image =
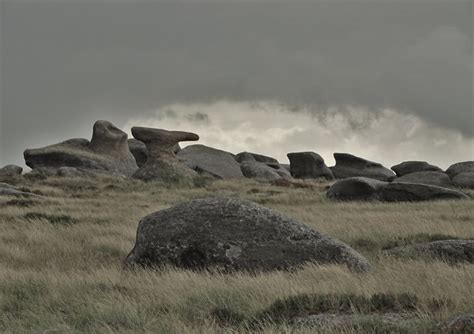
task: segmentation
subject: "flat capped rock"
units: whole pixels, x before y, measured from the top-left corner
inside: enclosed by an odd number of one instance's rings
[[[318,154],[314,152],[296,152],[292,153],[288,153],[287,156],[290,161],[290,171],[292,176],[296,178],[307,179],[312,179],[324,177],[328,180],[334,179],[333,173],[331,171],[326,165],[323,158]]]
[[[438,172],[442,172],[441,168],[438,167],[430,164],[424,161],[406,161],[391,167],[392,170],[400,177],[409,174],[419,172],[427,172],[431,171]]]
[[[79,138],[67,140],[61,143],[36,149],[27,149],[24,153],[26,164],[34,170],[42,168],[49,169],[56,169],[62,167],[74,167],[84,169],[100,171],[118,175],[129,176],[134,173],[137,168],[135,160],[129,149],[127,142],[127,134],[119,129],[109,122],[105,121],[98,121],[94,124],[92,140],[90,142],[86,139]]]
[[[168,264],[190,269],[198,269],[213,268],[226,271],[243,270],[257,271],[266,270],[284,269],[310,262],[324,264],[343,264],[352,269],[365,271],[370,268],[366,259],[346,244],[313,230],[308,227],[278,213],[255,203],[234,198],[215,197],[195,200],[180,204],[174,207],[156,212],[142,219],[139,224],[135,246],[126,259],[126,263],[148,266],[162,266]]]
[[[336,162],[335,166],[331,167],[332,172],[337,179],[340,179],[352,177],[366,177],[384,181],[391,181],[395,176],[394,172],[388,169],[379,163],[374,162],[346,153],[334,153],[334,157]]]
[[[452,181],[454,185],[462,188],[467,188],[474,189],[474,172],[464,172],[458,174],[452,178]]]
[[[243,178],[243,174],[240,167],[240,164],[236,161],[231,153],[203,145],[191,145],[182,149],[177,155],[178,159],[192,169],[199,173],[211,175],[220,179]]]
[[[422,172],[416,172],[412,173],[396,178],[391,182],[396,183],[416,183],[429,185],[433,185],[441,187],[449,188],[453,186],[451,180],[447,174],[443,172],[431,171],[426,171]]]
[[[474,161],[466,161],[462,162],[456,163],[450,166],[446,171],[446,173],[451,177],[449,178],[453,178],[457,175],[463,173],[470,173],[474,172]]]

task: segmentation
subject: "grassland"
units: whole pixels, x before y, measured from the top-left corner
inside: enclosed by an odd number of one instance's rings
[[[221,322],[214,315],[216,310],[229,310],[249,320],[265,311],[275,302],[303,294],[316,294],[324,297],[352,295],[368,298],[376,293],[416,295],[418,301],[414,311],[420,321],[431,324],[439,323],[453,316],[474,311],[474,265],[450,265],[441,261],[405,260],[382,255],[382,249],[391,246],[442,238],[474,238],[474,201],[444,201],[421,203],[369,203],[361,202],[341,203],[328,201],[324,195],[325,183],[312,183],[312,188],[283,188],[248,180],[202,182],[190,187],[107,178],[93,179],[69,179],[51,178],[39,181],[23,180],[19,185],[41,194],[42,198],[27,199],[8,197],[0,197],[0,331],[7,333],[123,333],[234,333],[257,331],[268,333],[314,333],[315,329],[271,321],[262,322],[258,327]],[[324,266],[308,265],[300,270],[291,272],[221,274],[209,272],[200,273],[169,268],[161,271],[123,270],[122,262],[134,244],[139,219],[150,213],[190,199],[217,195],[236,196],[254,201],[284,213],[320,231],[333,236],[351,245],[366,256],[375,267],[370,273],[354,273],[341,266]],[[355,333],[361,331],[350,327],[323,331],[334,333]],[[427,330],[422,326],[409,332]]]

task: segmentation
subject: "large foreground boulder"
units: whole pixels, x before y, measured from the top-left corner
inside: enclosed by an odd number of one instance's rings
[[[455,186],[463,188],[467,188],[474,189],[474,172],[466,172],[458,174],[452,178],[452,182]]]
[[[470,197],[462,192],[455,190],[430,185],[409,183],[390,183],[362,177],[354,177],[341,180],[333,184],[328,190],[327,195],[329,198],[339,200],[377,200],[390,202],[407,201],[422,201],[448,199],[469,199]]]
[[[424,161],[407,161],[391,167],[392,170],[400,177],[409,174],[419,172],[430,172],[428,171],[440,172],[442,171],[439,167],[432,165]]]
[[[227,152],[203,145],[190,145],[181,150],[177,155],[178,159],[188,166],[190,168],[201,174],[206,174],[221,179],[242,178],[243,174],[240,167],[240,164],[236,161],[231,153]]]
[[[330,168],[337,179],[342,179],[352,177],[366,177],[383,181],[391,181],[395,176],[394,172],[379,163],[373,162],[350,154],[342,153],[334,153],[334,157],[336,162],[335,166]]]
[[[287,156],[290,162],[290,171],[292,176],[296,178],[307,179],[325,178],[328,180],[334,179],[333,173],[331,171],[326,165],[323,158],[318,154],[314,152],[295,152],[293,153],[288,153]]]
[[[464,161],[466,162],[462,162],[456,163],[450,166],[446,171],[446,172],[450,177],[451,179],[458,175],[458,174],[465,173],[474,173],[474,161]]]
[[[365,271],[370,268],[366,259],[346,244],[313,230],[306,226],[269,209],[254,203],[233,198],[206,198],[180,204],[174,207],[154,213],[142,219],[139,224],[135,246],[126,259],[126,263],[148,266],[161,266],[169,264],[188,269],[200,269],[211,268],[227,271],[240,270],[259,271],[263,270],[284,269],[310,262],[322,264],[343,264],[352,269]]]
[[[462,262],[469,263],[474,263],[474,240],[456,240],[443,240],[426,243],[412,245],[402,246],[386,250],[387,254],[408,258],[440,259],[451,263],[458,263]]]
[[[43,168],[48,169],[57,169],[61,167],[74,167],[87,170],[103,172],[125,176],[130,176],[136,171],[138,167],[132,154],[129,149],[127,141],[127,134],[106,121],[97,121],[94,125],[92,138],[90,142],[86,139],[71,139],[58,144],[36,149],[27,149],[24,153],[24,157],[27,165],[33,169]]]
[[[396,178],[391,182],[396,183],[416,183],[429,185],[433,185],[441,187],[449,188],[453,186],[451,180],[447,174],[443,172],[431,171],[424,172],[416,172],[412,173]]]
[[[197,173],[179,161],[175,154],[175,148],[178,143],[182,141],[195,141],[199,139],[198,135],[193,133],[180,131],[169,131],[161,129],[148,128],[144,127],[132,127],[132,135],[138,140],[142,142],[146,145],[147,155],[146,163],[133,174],[134,178],[146,181],[175,181],[177,182],[189,180],[196,176]]]

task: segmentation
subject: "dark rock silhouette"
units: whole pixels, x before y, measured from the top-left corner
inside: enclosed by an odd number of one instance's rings
[[[90,142],[86,139],[71,139],[58,144],[36,149],[27,149],[24,153],[24,157],[27,165],[33,169],[57,169],[61,167],[74,167],[88,170],[105,172],[118,175],[129,176],[133,174],[138,167],[133,156],[130,152],[127,142],[127,134],[117,128],[112,124],[106,121],[98,121],[94,124],[92,140]]]
[[[226,271],[243,270],[257,271],[264,270],[284,269],[310,262],[325,264],[343,264],[352,269],[366,271],[370,268],[366,259],[346,244],[313,230],[308,227],[269,209],[254,203],[233,198],[206,198],[180,204],[172,208],[154,213],[142,219],[139,224],[135,246],[126,259],[126,263],[148,266],[161,266],[169,264],[188,269],[202,269],[213,268]]]
[[[161,129],[148,128],[144,127],[132,127],[132,135],[138,140],[142,142],[146,145],[147,155],[146,163],[135,172],[132,177],[146,181],[159,180],[174,180],[179,181],[185,179],[190,179],[198,175],[194,171],[183,164],[178,160],[174,151],[177,144],[181,141],[195,141],[199,139],[198,135],[193,133],[180,131],[169,131]]]
[[[331,186],[327,192],[327,196],[332,199],[343,200],[373,200],[378,199],[378,191],[388,183],[374,179],[362,177],[351,177],[353,178],[348,178],[338,181]]]
[[[278,164],[278,160],[274,159],[274,158],[259,154],[247,152],[241,152],[235,156],[235,160],[240,163],[241,163],[245,161],[255,161],[263,163],[267,163]]]
[[[419,172],[430,172],[428,171],[440,172],[442,171],[439,167],[432,165],[424,161],[407,161],[391,167],[392,170],[400,177],[409,174]]]
[[[366,177],[384,181],[390,181],[396,176],[391,170],[378,163],[370,161],[350,154],[342,153],[334,153],[334,157],[336,161],[336,165],[331,169],[335,177],[339,179],[354,177]]]
[[[312,152],[295,152],[293,153],[288,153],[287,155],[290,161],[290,171],[292,176],[296,178],[307,179],[314,179],[323,177],[329,180],[335,179],[331,171],[326,165],[323,158],[319,154]]]
[[[190,145],[181,150],[177,155],[178,159],[188,166],[190,168],[201,174],[210,175],[220,179],[241,178],[244,177],[240,168],[240,164],[236,161],[231,153],[227,152],[203,145]]]
[[[474,189],[474,172],[464,172],[458,174],[452,178],[452,181],[455,186],[463,188],[467,188]]]
[[[473,173],[474,171],[474,161],[464,161],[466,162],[462,162],[456,163],[450,166],[446,171],[446,172],[450,177],[451,179],[458,175],[458,174],[465,173]]]
[[[453,186],[451,180],[447,174],[443,172],[431,171],[426,171],[424,172],[416,172],[412,173],[396,178],[391,182],[396,183],[416,183],[423,184],[432,185],[449,188]]]

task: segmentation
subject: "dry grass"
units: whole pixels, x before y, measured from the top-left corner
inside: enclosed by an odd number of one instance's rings
[[[377,293],[411,293],[418,297],[417,315],[422,319],[438,322],[455,315],[474,311],[474,265],[451,266],[440,261],[402,260],[383,256],[381,250],[389,245],[448,237],[474,238],[474,201],[444,201],[424,203],[338,203],[328,201],[323,194],[326,184],[314,183],[312,188],[281,188],[251,181],[215,182],[204,187],[175,187],[167,185],[103,178],[96,180],[53,179],[38,181],[24,181],[23,186],[44,195],[42,199],[22,200],[0,197],[0,331],[8,333],[37,332],[59,333],[80,332],[106,333],[110,332],[195,333],[241,333],[245,328],[221,327],[210,314],[217,308],[233,310],[248,318],[260,313],[277,300],[299,294],[353,294],[367,297]],[[279,272],[260,274],[234,274],[198,273],[170,268],[162,271],[127,271],[122,269],[122,262],[134,244],[137,224],[140,218],[150,213],[189,199],[216,195],[236,196],[255,201],[284,213],[320,231],[327,233],[352,245],[370,259],[375,268],[371,273],[357,274],[338,266],[308,266],[296,272]],[[260,330],[265,333],[315,333],[312,329],[291,327],[287,324],[267,323]],[[344,329],[333,333],[355,333],[355,329]],[[433,299],[440,303],[433,309]]]

